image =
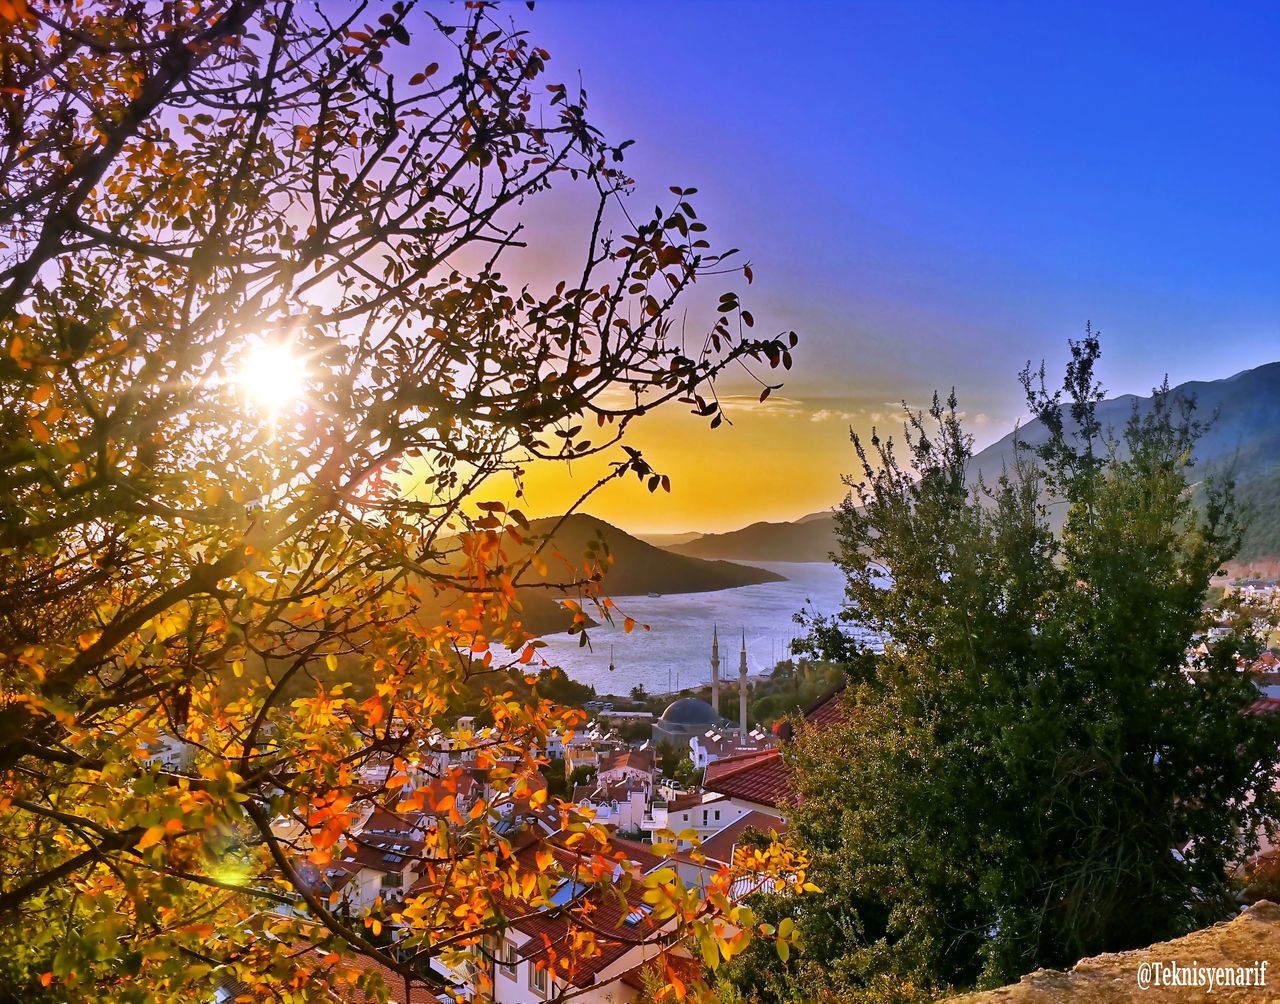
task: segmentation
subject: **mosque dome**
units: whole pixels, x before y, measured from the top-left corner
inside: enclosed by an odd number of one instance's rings
[[[710,726],[718,724],[720,718],[708,702],[695,698],[681,698],[668,705],[659,720],[675,725],[703,725]]]

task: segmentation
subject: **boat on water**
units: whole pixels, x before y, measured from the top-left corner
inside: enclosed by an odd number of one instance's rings
[[[647,592],[647,597],[660,598],[663,594],[656,592]]]

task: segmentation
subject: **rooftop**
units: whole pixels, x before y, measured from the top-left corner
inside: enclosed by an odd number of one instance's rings
[[[689,697],[679,699],[669,704],[662,714],[660,720],[671,724],[688,725],[712,725],[719,722],[720,717],[708,702],[695,698]]]
[[[726,826],[703,841],[699,849],[707,858],[726,864],[731,864],[734,850],[743,833],[750,828],[765,834],[772,832],[782,835],[788,831],[788,824],[777,817],[758,810],[752,810]]]

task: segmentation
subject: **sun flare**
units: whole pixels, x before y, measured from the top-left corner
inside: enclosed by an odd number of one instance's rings
[[[262,342],[248,349],[241,360],[235,380],[246,398],[255,405],[270,414],[276,414],[290,406],[304,395],[307,375],[305,360],[296,353],[290,342]]]

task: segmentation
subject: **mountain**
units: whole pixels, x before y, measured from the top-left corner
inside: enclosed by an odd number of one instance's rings
[[[1238,496],[1248,523],[1239,560],[1247,562],[1269,557],[1280,558],[1280,362],[1266,364],[1221,380],[1188,382],[1172,389],[1175,396],[1196,399],[1196,416],[1213,421],[1197,447],[1192,477],[1202,479],[1208,475],[1230,473],[1236,479]],[[686,542],[666,545],[670,551],[696,557],[752,561],[826,561],[834,546],[834,519],[830,512],[817,512],[791,522],[759,522],[732,532],[700,535]],[[991,483],[1013,459],[1014,432],[974,455],[970,469]],[[1151,409],[1151,397],[1125,395],[1103,401],[1098,408],[1099,421],[1119,435],[1136,405],[1140,414]],[[1048,433],[1039,421],[1030,421],[1016,432],[1021,440],[1030,444],[1043,443]]]
[[[592,540],[604,540],[613,558],[613,565],[605,575],[604,588],[612,596],[646,594],[652,592],[667,594],[702,592],[768,582],[785,581],[785,576],[766,570],[722,560],[711,560],[675,553],[639,539],[602,520],[586,514],[574,514],[556,531],[550,545],[541,553],[548,567],[545,575],[536,575],[526,581],[562,581],[581,569],[583,557]],[[543,518],[531,521],[527,535],[540,538],[552,532],[556,518]]]
[[[1236,481],[1238,494],[1248,522],[1240,558],[1245,561],[1268,556],[1280,556],[1280,361],[1253,368],[1221,380],[1188,382],[1171,389],[1176,398],[1193,398],[1196,404],[1195,416],[1212,423],[1195,448],[1191,476],[1197,483],[1210,475],[1230,474]],[[971,462],[971,471],[991,483],[1013,459],[1015,434],[1024,443],[1039,445],[1047,439],[1047,429],[1036,419],[976,454]],[[1099,403],[1096,417],[1118,437],[1136,407],[1140,415],[1150,411],[1152,398],[1125,394]]]
[[[636,538],[660,548],[668,548],[689,542],[703,536],[703,532],[695,531],[679,533],[639,533],[633,534]]]
[[[758,522],[737,530],[724,533],[701,535],[692,541],[667,547],[672,552],[693,557],[755,561],[784,561],[825,562],[835,547],[833,514],[819,511],[792,522]]]
[[[555,530],[558,517],[535,518],[524,532],[525,548],[508,546],[509,567],[519,567],[529,550],[554,531],[554,536],[541,552],[545,572],[531,566],[522,576],[517,592],[522,609],[520,618],[526,628],[537,635],[568,630],[573,616],[560,605],[557,599],[574,594],[539,585],[570,582],[585,575],[584,561],[590,546],[599,547],[599,541],[606,543],[614,561],[602,580],[606,595],[617,597],[652,593],[675,594],[711,591],[769,582],[785,581],[785,576],[763,569],[725,561],[712,561],[674,554],[639,539],[602,520],[586,514],[572,514]],[[424,597],[421,602],[426,620],[441,617],[446,607],[452,607],[460,601],[455,593]],[[449,563],[457,567],[461,564],[456,541],[443,541],[441,550],[450,554]]]

